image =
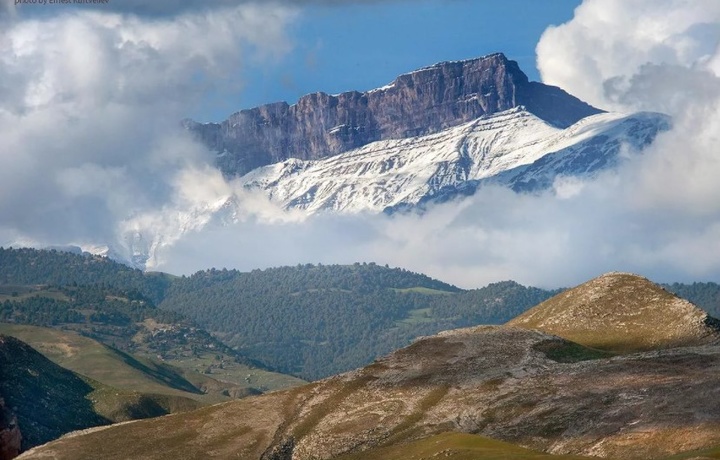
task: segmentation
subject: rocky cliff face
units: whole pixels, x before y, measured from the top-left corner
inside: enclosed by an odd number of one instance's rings
[[[315,93],[304,96],[294,105],[280,102],[238,112],[222,123],[201,124],[191,121],[185,121],[186,128],[192,131],[208,146],[219,153],[218,164],[226,175],[242,175],[258,167],[279,162],[289,158],[312,160],[333,156],[378,140],[399,139],[434,133],[491,114],[522,106],[540,118],[558,127],[567,127],[580,119],[601,112],[558,88],[530,81],[514,61],[509,60],[502,54],[494,54],[477,59],[442,63],[403,75],[385,87],[363,93],[355,91],[334,95]]]

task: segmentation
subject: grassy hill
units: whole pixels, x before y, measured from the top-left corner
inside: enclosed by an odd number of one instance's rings
[[[0,333],[17,338],[27,343],[57,364],[78,374],[89,378],[114,390],[121,390],[134,400],[143,394],[152,394],[166,413],[196,408],[201,405],[215,403],[279,388],[285,388],[305,383],[291,377],[236,363],[228,363],[220,370],[214,370],[205,365],[206,372],[196,372],[194,367],[198,363],[189,363],[184,368],[148,357],[136,356],[113,348],[94,340],[69,331],[32,326],[0,323]],[[189,360],[202,360],[201,356]]]
[[[36,342],[50,346],[46,351],[51,356],[74,354],[83,355],[87,352],[99,351],[102,356],[89,356],[87,362],[74,361],[71,356],[68,362],[95,376],[119,385],[112,386],[72,371],[50,360],[24,342],[14,337],[2,334],[9,328],[0,327],[0,398],[6,418],[13,420],[21,434],[23,450],[52,440],[68,432],[111,423],[158,416],[197,409],[204,404],[190,398],[193,394],[164,385],[159,381],[113,356],[113,351],[82,337],[73,340],[70,333],[65,335],[66,341],[57,341],[53,331],[36,328],[23,331],[35,337]],[[51,342],[40,342],[47,339]]]
[[[148,393],[161,393],[185,396],[200,395],[201,391],[183,377],[178,369],[148,361],[143,362],[132,356],[107,346],[89,338],[80,336],[75,333],[40,327],[0,323],[0,334],[16,337],[34,348],[57,364],[76,373],[118,389]]]
[[[686,346],[720,343],[720,322],[689,302],[680,298],[642,277],[624,273],[610,273],[558,294],[510,321],[509,325],[539,330],[560,336],[592,348],[621,353]]]
[[[67,432],[106,424],[153,417],[198,409],[205,405],[259,393],[247,384],[243,386],[216,380],[207,375],[187,371],[150,359],[138,358],[93,340],[68,331],[32,326],[0,323],[0,436],[7,445],[13,426],[17,426],[22,434],[22,450],[54,439]],[[23,341],[29,342],[36,350]]]
[[[118,459],[224,458],[309,459],[508,458],[555,458],[547,453],[563,454],[556,458],[567,459],[591,455],[606,458],[663,458],[690,450],[711,449],[720,444],[720,402],[712,396],[720,385],[720,347],[708,345],[701,349],[668,349],[607,359],[571,342],[540,332],[505,326],[482,326],[441,333],[418,341],[362,369],[289,390],[254,397],[153,420],[144,420],[59,440],[28,453],[24,458],[89,459],[93,458]]]
[[[95,389],[90,383],[73,373],[53,363],[22,342],[14,338],[0,335],[0,396],[15,418],[22,434],[22,449],[50,441],[67,432],[108,423],[109,420],[97,413],[89,396]]]
[[[511,459],[522,460],[589,460],[595,457],[568,455],[554,455],[531,450],[515,445],[481,436],[464,433],[444,433],[407,443],[385,447],[377,448],[353,454],[340,455],[336,460],[405,460],[413,458],[421,459],[444,458],[455,460],[507,460]]]
[[[40,325],[77,333],[101,342],[112,348],[115,355],[123,351],[121,359],[133,369],[141,369],[145,375],[154,375],[172,386],[175,379],[179,390],[196,391],[239,396],[302,384],[301,380],[270,371],[259,364],[241,355],[178,313],[157,309],[150,300],[133,291],[126,292],[114,287],[105,285],[74,286],[11,285],[0,287],[0,320],[18,325]],[[90,362],[102,353],[91,353],[77,360]],[[181,368],[183,376],[178,380],[179,369],[169,370],[169,365]],[[26,334],[20,338],[32,341],[32,336]],[[156,389],[139,389],[139,391],[159,391]],[[64,340],[58,334],[53,339]],[[82,369],[77,371],[87,375]],[[186,379],[193,380],[192,385]]]

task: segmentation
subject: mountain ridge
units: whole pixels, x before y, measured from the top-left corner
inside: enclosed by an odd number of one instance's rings
[[[566,127],[586,116],[603,112],[556,88],[529,80],[515,61],[509,60],[500,52],[473,59],[442,62],[401,75],[384,87],[364,92],[350,91],[334,95],[318,92],[303,96],[294,104],[278,102],[236,112],[223,122],[201,124],[187,119],[182,124],[212,150],[220,154],[216,162],[226,176],[242,175],[256,168],[293,158],[311,160],[333,156],[378,140],[399,139],[435,133],[477,118],[523,105],[539,117],[556,126]]]
[[[25,249],[0,251],[0,301],[23,301],[0,311],[0,318],[14,311],[20,313],[40,301],[31,296],[74,296],[89,288],[71,286],[104,283],[126,291],[138,290],[143,296],[157,295],[161,301],[155,313],[167,316],[178,312],[246,357],[283,372],[316,379],[365,365],[375,358],[407,344],[415,337],[434,334],[442,330],[481,324],[502,324],[561,291],[527,287],[512,281],[493,283],[476,289],[464,290],[420,274],[375,264],[329,265],[309,264],[245,272],[211,269],[186,277],[141,272],[98,257]],[[213,376],[221,376],[237,364],[216,346],[194,333],[192,327],[167,327],[152,314],[157,325],[143,321],[133,334],[156,334],[124,350],[156,356],[160,354],[171,363],[185,363],[202,373],[210,367]],[[715,316],[720,316],[720,287],[713,282],[690,285],[675,284],[669,287]],[[87,324],[65,324],[73,329],[102,335],[109,344],[123,345],[123,341],[110,335],[119,328],[90,329],[100,324],[91,322]],[[87,308],[57,299],[52,303],[58,310],[39,309],[52,314],[32,324],[45,324],[59,313]],[[188,344],[172,348],[178,352],[201,346],[207,359],[198,361],[193,354],[177,353],[165,347],[184,339]],[[110,314],[116,321],[129,313],[124,302],[111,308],[96,308],[98,314]],[[17,284],[38,284],[42,283],[71,284],[68,288],[23,289]],[[247,382],[244,373],[239,383],[260,388],[257,375]],[[32,317],[17,317],[16,322],[25,322]],[[225,359],[215,360],[219,352]],[[162,280],[162,290],[155,285]]]
[[[484,185],[507,187],[517,192],[538,192],[551,189],[556,178],[568,176],[586,179],[620,164],[625,150],[639,152],[670,127],[669,118],[659,114],[611,115],[582,101],[558,88],[529,80],[516,63],[499,52],[474,59],[442,62],[398,76],[390,84],[366,92],[350,91],[334,95],[318,92],[303,96],[294,104],[278,102],[239,111],[220,123],[199,123],[185,119],[181,125],[215,155],[215,165],[231,184],[222,194],[179,211],[166,225],[152,226],[137,222],[118,229],[116,241],[73,242],[88,251],[111,255],[137,268],[154,270],[162,260],[162,253],[190,232],[202,231],[206,227],[235,225],[247,221],[247,198],[270,200],[273,207],[304,211],[295,215],[301,220],[316,212],[368,213],[422,211],[429,205],[471,195]],[[554,149],[550,143],[570,137],[576,141]],[[581,131],[583,122],[596,130],[589,138]],[[533,142],[544,143],[545,148],[529,148]],[[538,131],[548,135],[538,140]]]
[[[186,119],[180,123],[215,155],[215,165],[229,183],[220,190],[213,190],[206,200],[184,204],[170,215],[159,209],[160,221],[122,217],[114,236],[91,241],[56,241],[44,243],[72,244],[91,252],[108,255],[143,270],[155,269],[163,263],[163,253],[190,233],[247,222],[248,213],[264,222],[264,212],[246,209],[250,199],[264,207],[267,198],[272,208],[300,210],[292,219],[302,220],[317,212],[371,213],[425,210],[426,206],[472,195],[483,186],[494,185],[520,192],[552,191],[556,179],[569,176],[583,180],[621,164],[625,151],[640,152],[671,126],[669,117],[659,114],[611,114],[591,106],[558,88],[529,80],[516,63],[499,52],[474,59],[442,62],[398,76],[390,84],[366,92],[350,91],[334,95],[318,92],[303,96],[294,104],[278,102],[239,111],[220,123],[199,123]],[[552,141],[575,140],[553,149]],[[544,148],[530,148],[532,143],[544,143]],[[596,129],[588,137],[582,127]],[[542,140],[536,136],[541,130],[547,134]]]

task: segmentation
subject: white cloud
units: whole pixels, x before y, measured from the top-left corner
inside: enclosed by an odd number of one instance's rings
[[[603,108],[620,109],[628,107],[609,99],[604,91],[605,86],[609,84],[620,86],[628,84],[628,79],[639,73],[642,67],[647,64],[678,66],[691,69],[707,67],[716,54],[720,38],[720,2],[712,0],[585,0],[575,11],[574,19],[566,23],[546,30],[537,46],[538,66],[544,82],[561,87],[588,102]]]
[[[211,223],[201,231],[188,233],[174,245],[160,249],[159,268],[176,273],[188,273],[207,267],[230,267],[244,270],[302,263],[352,263],[358,261],[373,261],[414,270],[469,288],[482,286],[499,280],[513,279],[526,284],[553,287],[574,285],[608,271],[627,271],[640,273],[659,281],[687,281],[717,279],[720,275],[720,221],[713,216],[680,221],[674,213],[635,204],[623,195],[628,189],[623,176],[610,171],[594,181],[585,182],[561,199],[551,190],[541,195],[518,195],[506,189],[487,187],[469,199],[434,206],[422,215],[319,215],[306,219],[275,219],[272,224],[249,209],[242,224],[228,226]]]
[[[54,17],[5,19],[0,35],[0,210],[2,235],[21,235],[27,240],[61,244],[71,242],[110,243],[142,215],[155,214],[152,226],[197,205],[188,198],[197,195],[199,188],[189,177],[208,175],[216,179],[221,175],[215,170],[202,174],[214,160],[209,152],[195,143],[179,126],[179,121],[201,101],[208,88],[225,84],[236,85],[235,77],[246,60],[283,55],[291,45],[284,31],[297,13],[291,7],[244,5],[183,14],[170,19],[148,19],[101,11],[67,9]],[[205,189],[201,198],[213,201],[208,195],[224,193],[221,187]]]

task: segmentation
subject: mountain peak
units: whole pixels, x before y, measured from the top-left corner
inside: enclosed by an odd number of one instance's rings
[[[567,127],[585,117],[602,112],[557,88],[530,81],[516,63],[499,52],[475,59],[443,62],[398,76],[391,84],[366,92],[350,91],[335,95],[317,92],[303,96],[293,106],[283,102],[269,104],[237,112],[224,122],[203,124],[185,121],[184,126],[193,132],[210,148],[219,153],[218,164],[227,176],[242,175],[258,167],[281,162],[289,158],[316,160],[332,156],[382,140],[407,138],[431,134],[483,117],[521,106],[545,121],[557,127]]]
[[[480,66],[500,68],[506,68],[521,81],[529,81],[525,73],[521,71],[516,61],[510,60],[503,53],[499,52],[479,57],[459,60],[443,61],[427,66],[418,69],[402,75],[398,78],[415,73],[425,72],[454,67],[462,67],[471,70]]]
[[[720,342],[720,338],[715,319],[691,303],[676,296],[641,276],[629,273],[612,272],[605,274],[549,299],[507,323],[509,325],[539,330],[560,336],[586,346],[617,352],[630,352],[684,346],[700,345]]]

